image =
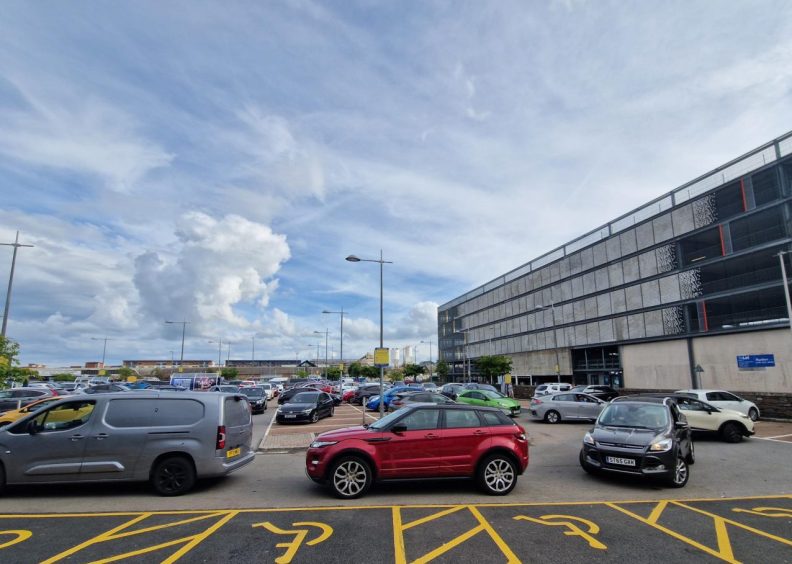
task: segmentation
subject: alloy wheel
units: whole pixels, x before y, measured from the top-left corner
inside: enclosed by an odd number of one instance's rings
[[[509,490],[516,478],[513,466],[506,460],[502,458],[495,458],[486,465],[484,472],[484,480],[487,488],[494,492],[499,493]]]
[[[342,462],[335,470],[333,474],[333,485],[335,490],[343,497],[354,497],[360,494],[366,486],[368,481],[368,470],[362,463],[353,459]]]

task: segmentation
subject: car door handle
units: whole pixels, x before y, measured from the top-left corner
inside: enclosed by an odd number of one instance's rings
[[[478,430],[473,433],[476,436],[486,435],[487,434],[486,432],[481,430]]]
[[[97,440],[102,440],[108,437],[109,435],[105,433],[101,433],[93,437]]]
[[[72,442],[76,442],[85,438],[85,436],[81,435],[72,435],[70,439],[71,439]]]
[[[435,434],[431,433],[425,435],[425,438],[430,439],[434,439],[439,438],[439,436]]]

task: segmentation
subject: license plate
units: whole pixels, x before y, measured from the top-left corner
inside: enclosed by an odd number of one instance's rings
[[[229,449],[226,454],[227,459],[228,458],[232,458],[240,455],[241,453],[241,448],[236,448],[232,449]]]
[[[634,459],[614,457],[606,456],[606,462],[610,464],[622,465],[629,466],[635,466],[636,464]]]
[[[296,418],[296,415],[294,414],[287,414],[286,413],[285,418]]]

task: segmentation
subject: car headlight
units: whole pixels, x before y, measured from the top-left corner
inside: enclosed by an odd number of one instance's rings
[[[315,441],[310,444],[310,448],[320,448],[337,444],[338,441],[326,441],[319,440]]]
[[[586,444],[592,445],[592,446],[596,444],[590,432],[586,432],[582,441]]]
[[[667,451],[671,449],[673,445],[673,440],[670,438],[666,438],[652,443],[649,448],[649,451],[654,452],[663,452]]]
[[[301,410],[303,411],[300,413],[306,414],[310,414],[312,410],[312,408],[308,408],[310,409]]]

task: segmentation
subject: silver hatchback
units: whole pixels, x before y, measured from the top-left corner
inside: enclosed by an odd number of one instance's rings
[[[549,423],[557,423],[563,420],[596,420],[602,410],[607,403],[589,394],[567,392],[544,396],[540,398],[536,397],[532,399],[529,408],[532,417],[543,420]]]

